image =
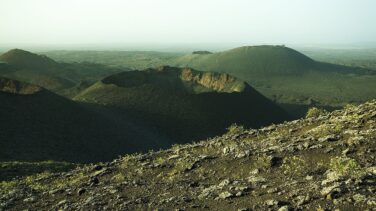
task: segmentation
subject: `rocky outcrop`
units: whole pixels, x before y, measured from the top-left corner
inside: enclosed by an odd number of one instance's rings
[[[148,84],[169,89],[173,89],[176,91],[188,92],[197,94],[211,92],[224,93],[243,92],[253,89],[245,82],[225,73],[205,72],[198,71],[187,67],[183,68],[165,66],[161,66],[157,68],[150,68],[143,71],[132,71],[120,73],[103,79],[102,82],[106,84],[113,84],[122,87],[133,87]]]
[[[182,68],[180,71],[180,79],[190,86],[202,86],[210,90],[218,92],[225,92],[229,93],[234,92],[241,92],[245,91],[246,87],[250,87],[247,83],[225,73],[206,72],[202,72],[196,71],[190,68]]]

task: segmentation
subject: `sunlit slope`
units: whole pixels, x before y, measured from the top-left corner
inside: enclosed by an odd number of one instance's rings
[[[176,65],[181,66],[190,66],[201,70],[210,71],[225,72],[233,75],[248,82],[263,94],[279,102],[292,103],[306,103],[313,100],[325,105],[336,105],[354,101],[357,102],[375,98],[376,94],[373,90],[376,88],[376,79],[375,72],[360,68],[350,67],[319,62],[315,61],[293,49],[282,46],[246,46],[218,53],[202,55],[196,54],[189,54],[176,59]]]

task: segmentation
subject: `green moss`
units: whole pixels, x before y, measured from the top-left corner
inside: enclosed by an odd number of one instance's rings
[[[357,107],[353,104],[346,104],[344,107],[345,110],[352,110]]]
[[[166,158],[162,156],[158,157],[154,160],[154,164],[155,163],[159,165],[162,165],[166,163]]]
[[[15,180],[11,180],[13,181],[1,181],[0,184],[0,193],[3,194],[8,193],[14,190],[15,190],[15,188],[19,185],[19,181]]]
[[[269,156],[259,156],[254,162],[254,167],[257,168],[262,169],[266,169],[271,167],[271,157]]]
[[[243,125],[238,125],[235,123],[231,125],[227,128],[227,134],[239,134],[245,131],[245,129]]]
[[[115,182],[124,182],[126,178],[124,174],[120,172],[116,174],[112,177],[112,180]]]
[[[313,107],[309,109],[306,114],[306,118],[316,118],[327,113],[324,109],[320,109],[316,107]]]
[[[36,190],[45,190],[49,189],[50,186],[46,185],[43,181],[45,179],[49,178],[52,174],[48,172],[45,172],[41,173],[25,177],[26,178],[22,181],[26,182],[24,183],[33,189]]]
[[[169,180],[173,181],[178,178],[184,173],[193,168],[193,163],[187,160],[181,159],[179,159],[174,162],[174,167],[168,172],[167,176],[169,179]]]
[[[330,124],[323,124],[317,127],[315,131],[318,136],[323,137],[327,135],[336,135],[340,134],[343,130],[344,126],[341,123],[337,122],[336,123]]]
[[[360,167],[357,161],[354,159],[346,157],[335,157],[330,160],[330,169],[335,172],[341,175],[351,175],[357,173],[360,169]]]

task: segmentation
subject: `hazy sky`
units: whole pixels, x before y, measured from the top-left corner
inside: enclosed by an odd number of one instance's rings
[[[353,43],[376,42],[376,0],[228,0],[0,0],[0,45],[10,45],[22,43],[43,45],[130,43],[155,43],[160,44],[167,43],[261,43],[298,44],[321,43]]]

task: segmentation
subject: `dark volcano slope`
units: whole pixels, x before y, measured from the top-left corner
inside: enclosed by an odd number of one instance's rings
[[[227,74],[208,72],[201,72],[186,68],[178,68],[165,66],[155,69],[149,69],[142,71],[125,72],[113,75],[100,81],[78,95],[74,99],[79,101],[104,105],[118,111],[119,115],[130,114],[137,119],[160,131],[178,143],[182,143],[193,140],[205,138],[223,133],[228,126],[234,123],[255,128],[272,123],[282,122],[290,117],[281,109],[256,91],[246,83]]]
[[[99,109],[82,105],[59,96],[40,87],[8,79],[2,78],[0,81],[0,160],[23,160],[27,161],[46,160],[55,160],[77,162],[89,162],[109,160],[125,153],[143,151],[155,148],[164,147],[168,146],[167,141],[151,135],[145,129],[126,121],[112,118],[107,111],[103,111],[99,112]]]

